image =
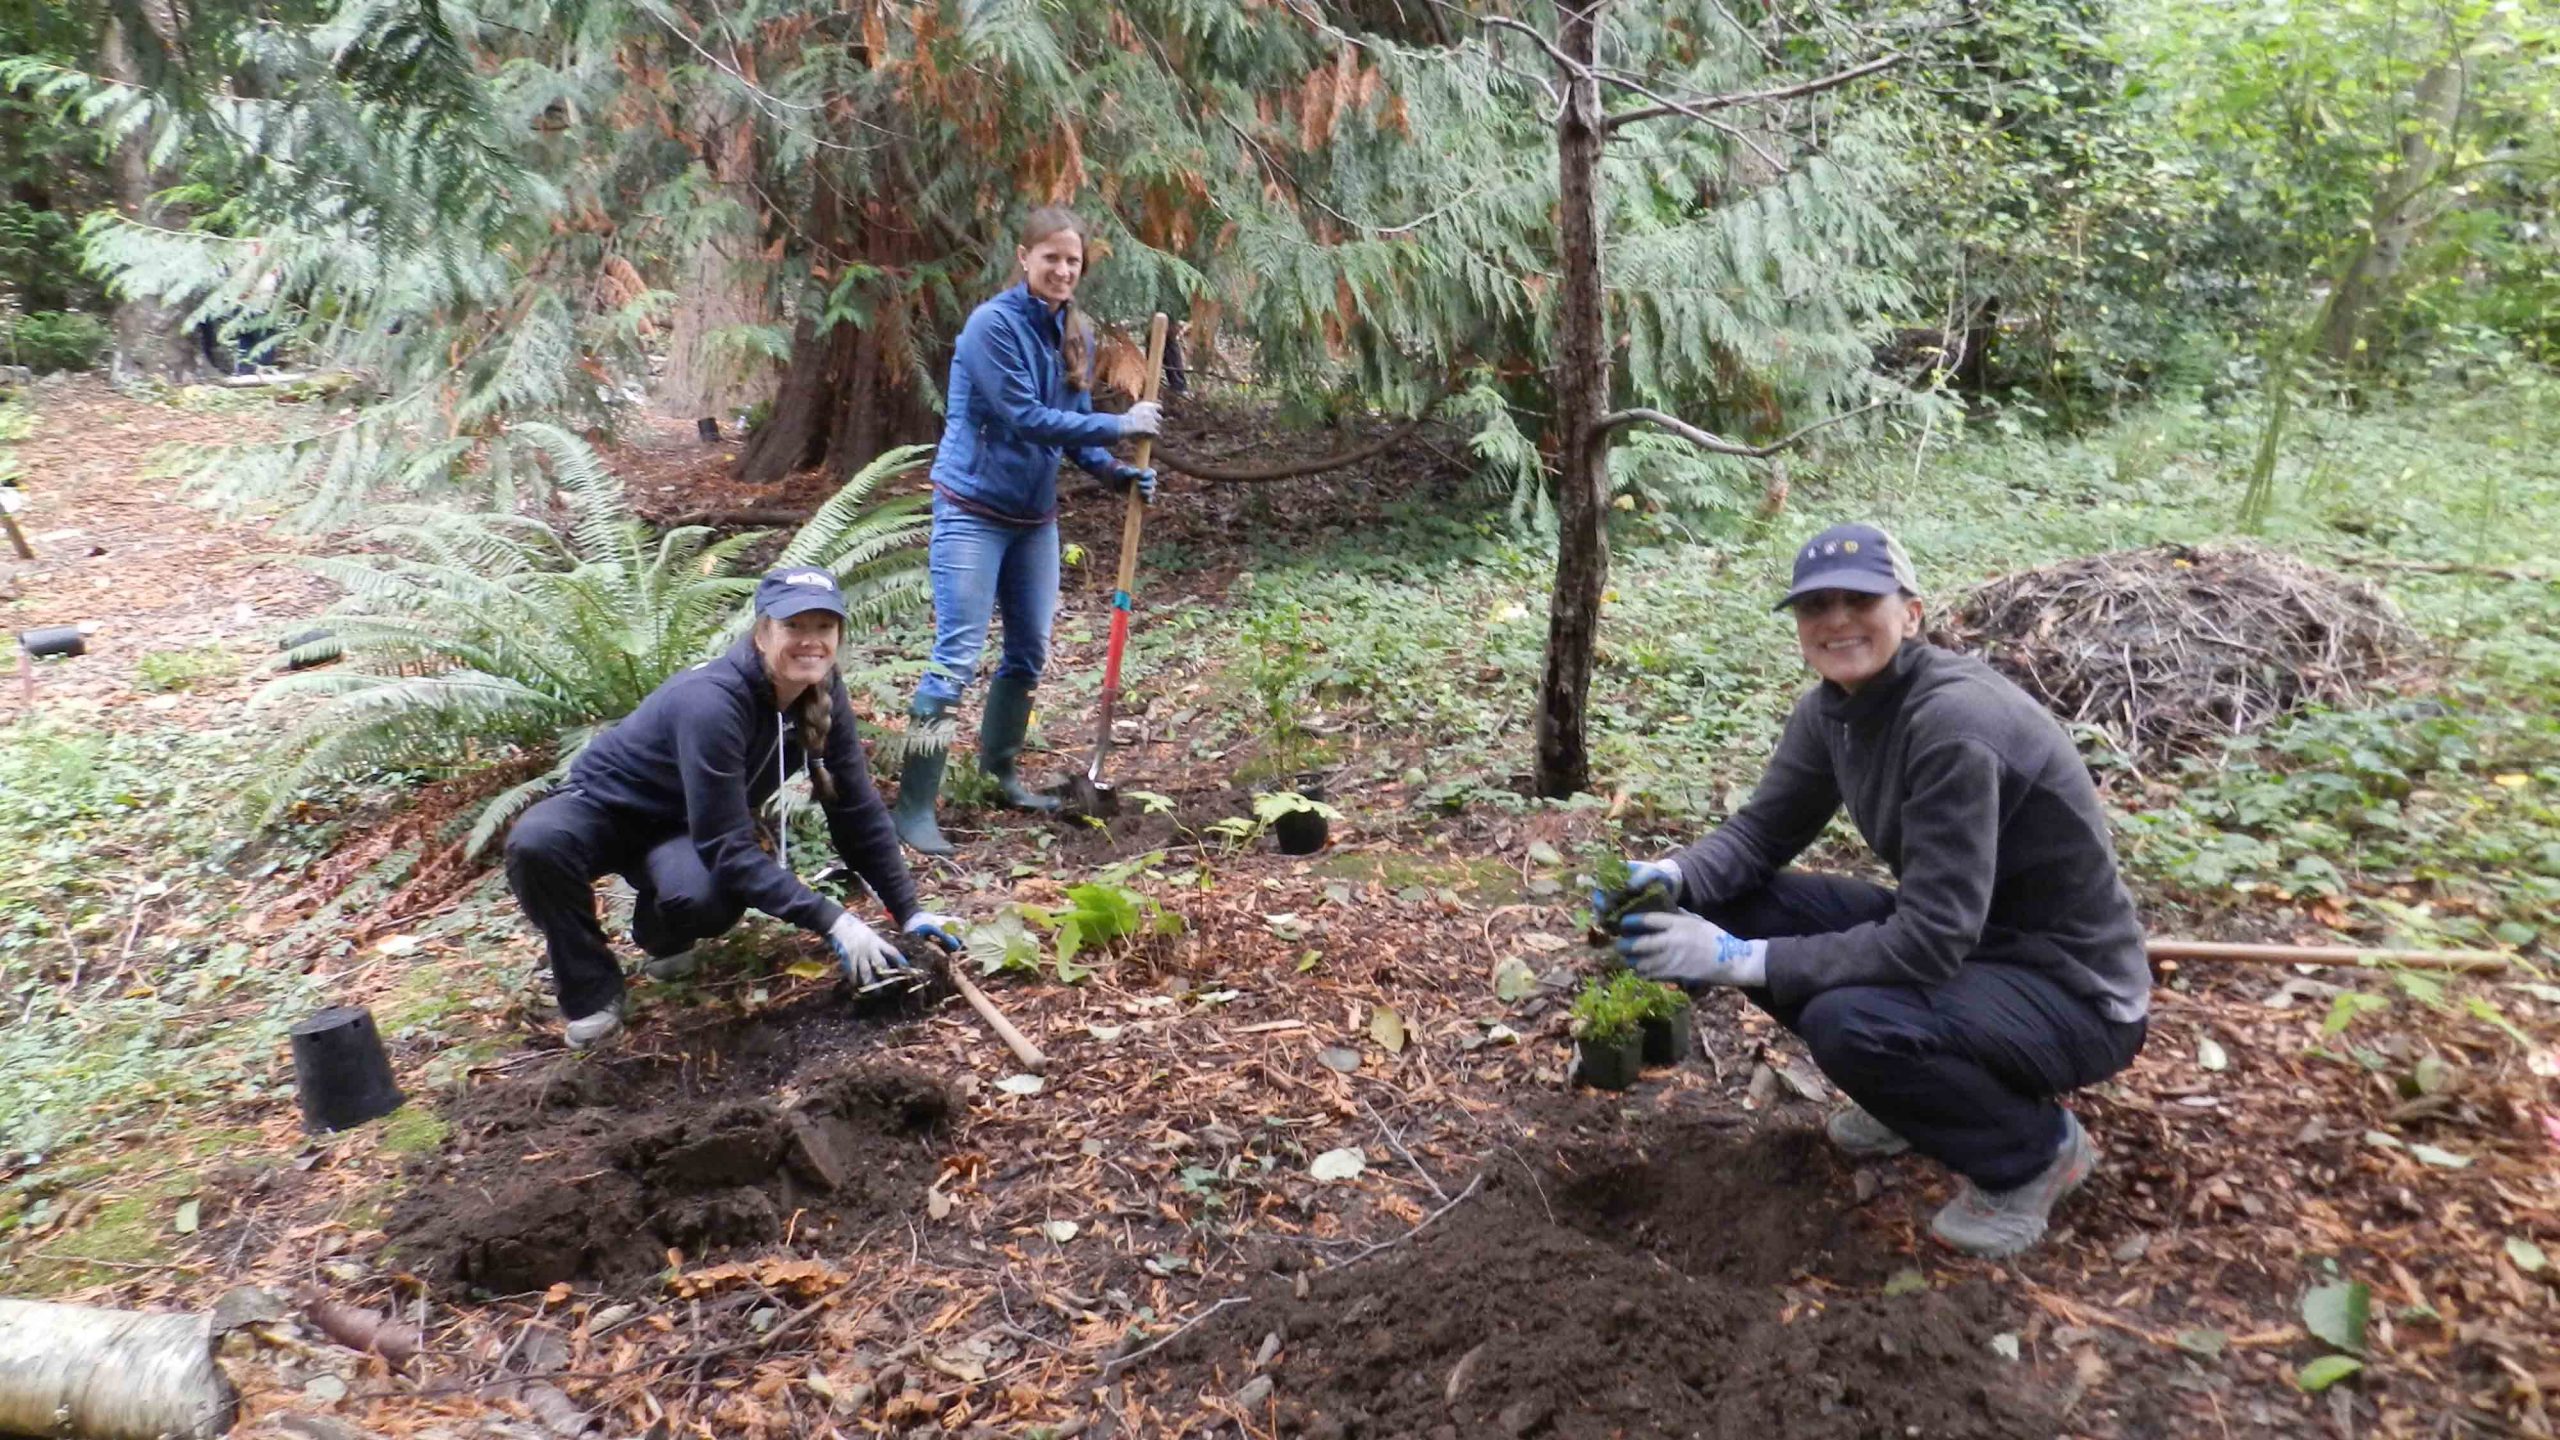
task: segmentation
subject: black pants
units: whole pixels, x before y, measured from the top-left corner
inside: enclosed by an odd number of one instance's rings
[[[1844,987],[1820,992],[1798,1007],[1777,1006],[1764,988],[1744,993],[1805,1041],[1820,1069],[1851,1098],[1925,1154],[1990,1191],[2009,1190],[2035,1177],[2051,1160],[2065,1133],[2058,1094],[2113,1076],[2131,1062],[2146,1036],[2146,1021],[2115,1022],[2035,969],[1975,960],[1935,987],[1885,985]],[[1790,871],[1777,876],[1765,888],[1698,913],[1739,937],[1762,938],[1837,932],[1890,917],[1897,901],[1893,891],[1860,880]]]
[[[604,874],[621,874],[637,892],[632,929],[634,942],[651,955],[668,955],[734,927],[746,907],[723,893],[687,834],[635,830],[629,819],[573,788],[539,801],[515,822],[505,849],[509,885],[532,924],[544,936],[562,1011],[573,1020],[612,1006],[623,993],[623,975],[601,927],[593,882]]]

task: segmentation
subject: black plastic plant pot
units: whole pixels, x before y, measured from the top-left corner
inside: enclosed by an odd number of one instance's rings
[[[76,657],[86,654],[86,640],[77,626],[51,626],[21,631],[17,637],[26,654],[32,658]]]
[[[279,649],[286,654],[285,667],[291,671],[298,671],[330,663],[342,657],[343,647],[329,630],[313,627],[285,637],[279,642]]]
[[[1670,1066],[1679,1064],[1689,1057],[1692,1046],[1691,1006],[1683,1002],[1672,1015],[1646,1016],[1641,1023],[1642,1046],[1644,1063],[1649,1066]]]
[[[1576,1075],[1581,1084],[1598,1089],[1620,1091],[1630,1088],[1640,1075],[1644,1059],[1644,1045],[1641,1031],[1630,1031],[1622,1036],[1596,1044],[1588,1038],[1577,1040]]]
[[[363,1007],[331,1007],[293,1025],[290,1035],[299,1101],[308,1131],[337,1131],[360,1125],[396,1111],[406,1100],[395,1080],[371,1012]]]
[[[1321,813],[1311,810],[1300,810],[1280,816],[1271,825],[1279,849],[1285,854],[1296,856],[1311,855],[1323,849],[1329,838],[1329,821]]]

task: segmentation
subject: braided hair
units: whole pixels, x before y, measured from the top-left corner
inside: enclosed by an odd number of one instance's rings
[[[813,792],[821,802],[832,804],[838,799],[838,787],[825,759],[833,722],[832,698],[836,676],[832,668],[826,680],[803,691],[787,712],[803,749]]]
[[[1059,312],[1060,327],[1059,354],[1070,392],[1089,391],[1091,381],[1092,339],[1081,314],[1071,299]],[[1089,247],[1090,237],[1088,226],[1076,212],[1066,207],[1051,205],[1033,210],[1025,219],[1017,237],[1019,247],[1025,251],[1058,234],[1071,232]],[[1025,278],[1018,264],[1015,279]]]

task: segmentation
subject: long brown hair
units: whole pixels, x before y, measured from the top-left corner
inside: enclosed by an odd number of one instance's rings
[[[1090,389],[1091,338],[1071,298],[1059,314],[1061,329],[1059,352],[1069,391],[1080,392]],[[1090,230],[1078,214],[1067,207],[1053,205],[1036,208],[1025,218],[1017,237],[1018,247],[1025,251],[1061,232],[1073,232],[1090,250]],[[1014,279],[1027,279],[1018,263]]]
[[[833,804],[838,799],[838,788],[825,759],[833,722],[832,701],[835,673],[831,670],[827,680],[804,691],[788,712],[804,750],[812,790],[822,803]]]

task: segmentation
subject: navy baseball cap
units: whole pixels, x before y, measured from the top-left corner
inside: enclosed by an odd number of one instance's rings
[[[1830,527],[1814,537],[1796,551],[1790,590],[1772,609],[1784,610],[1806,594],[1828,590],[1884,595],[1902,592],[1916,596],[1921,594],[1915,573],[1905,549],[1887,532],[1870,524],[1852,523]]]
[[[823,611],[844,620],[847,612],[838,582],[829,570],[821,566],[803,565],[779,568],[763,576],[755,589],[755,612],[759,617],[782,620],[811,611]]]

